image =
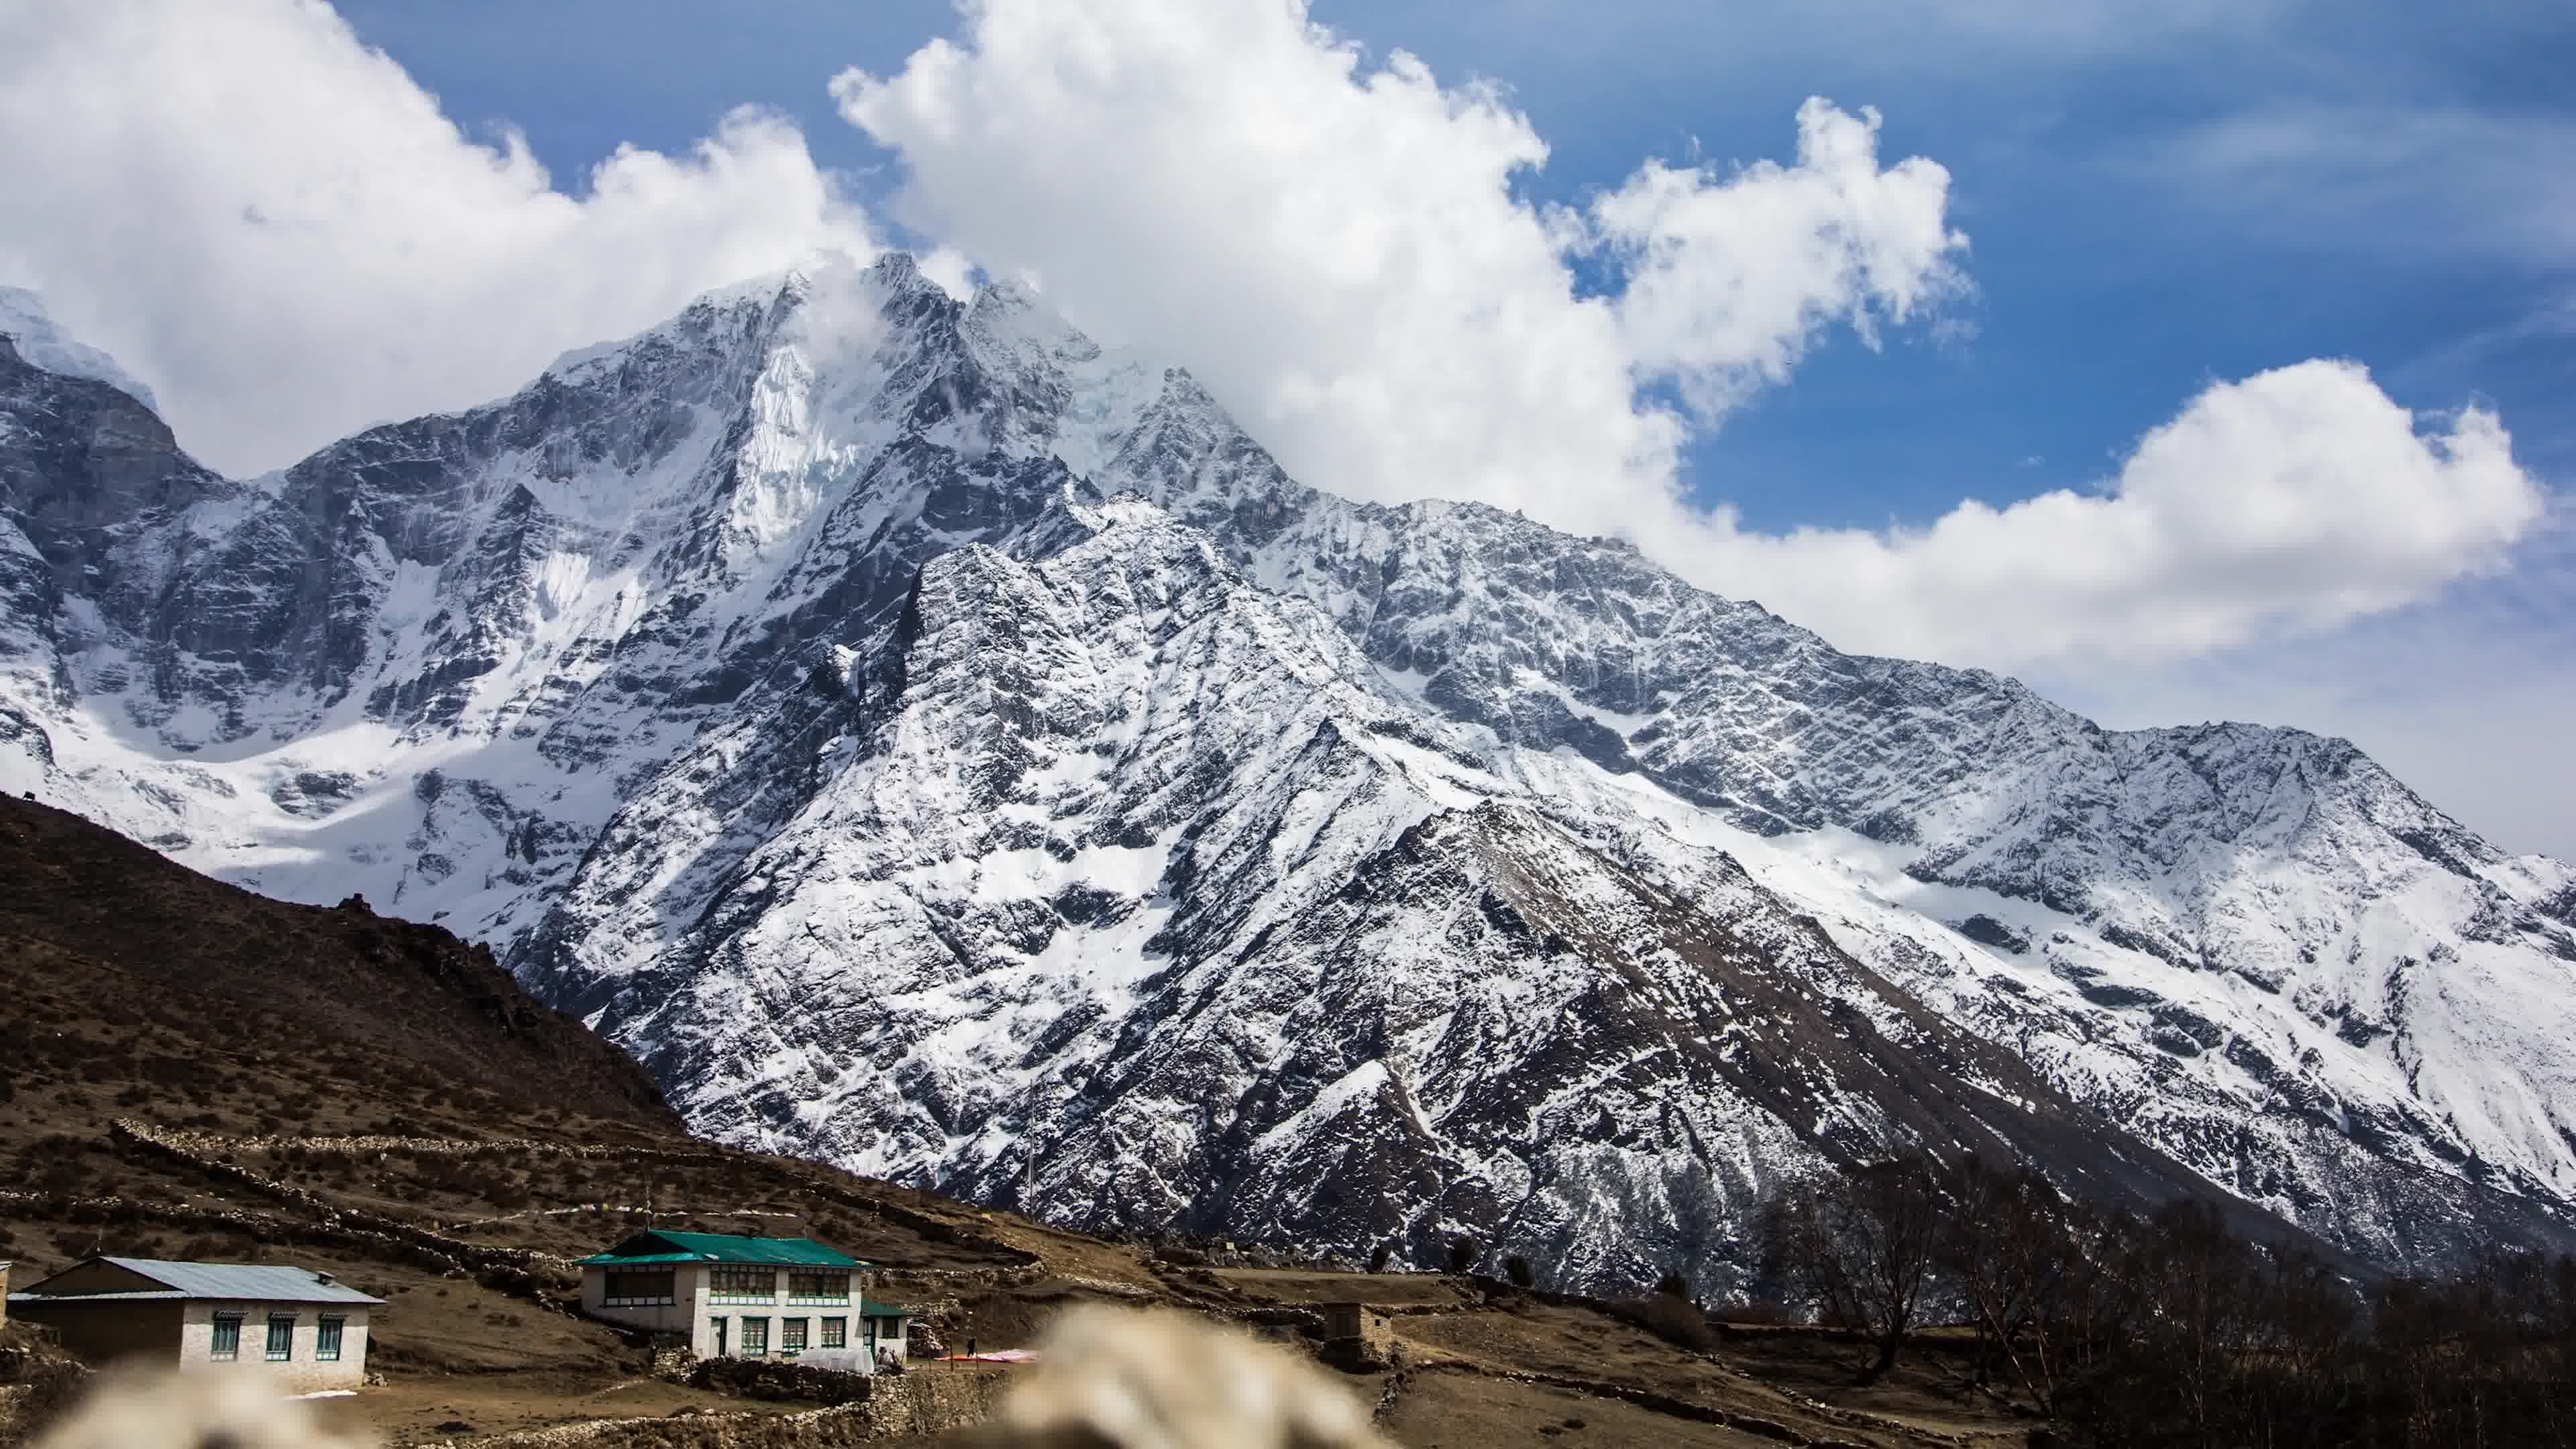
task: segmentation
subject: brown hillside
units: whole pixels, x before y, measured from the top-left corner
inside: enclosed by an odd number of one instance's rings
[[[673,1414],[779,1413],[809,1406],[734,1398],[650,1376],[644,1343],[579,1314],[572,1259],[644,1225],[814,1235],[878,1264],[880,1295],[924,1309],[950,1345],[1022,1346],[1063,1306],[1088,1301],[1176,1305],[1312,1348],[1322,1302],[1358,1299],[1378,1308],[1391,1361],[1347,1380],[1394,1442],[1420,1446],[1553,1441],[1570,1445],[2022,1445],[2026,1426],[1967,1381],[1935,1340],[1919,1363],[1865,1391],[1849,1383],[1856,1348],[1819,1334],[1746,1332],[1691,1352],[1655,1337],[1603,1306],[1452,1275],[1347,1273],[1238,1263],[1218,1245],[1171,1253],[1079,1235],[820,1166],[691,1140],[637,1068],[571,1019],[527,1000],[479,945],[364,911],[283,905],[198,876],[75,815],[0,798],[0,1249],[23,1286],[94,1251],[155,1257],[303,1263],[385,1298],[368,1364],[387,1380],[332,1410],[368,1420],[396,1443],[461,1443],[543,1425],[615,1420],[600,1443],[664,1443]],[[915,1373],[1008,1374],[1009,1369],[942,1364]],[[773,1442],[736,1426],[723,1442]],[[0,1421],[0,1445],[25,1427]]]
[[[103,1095],[166,1120],[199,1115],[228,1131],[372,1127],[371,1117],[412,1118],[419,1128],[466,1135],[671,1135],[681,1126],[643,1070],[572,1020],[525,997],[486,949],[433,927],[377,916],[357,903],[335,909],[283,904],[197,874],[78,816],[27,800],[0,798],[0,1035],[25,1047],[14,1088],[56,1093],[54,1129],[91,1118]]]

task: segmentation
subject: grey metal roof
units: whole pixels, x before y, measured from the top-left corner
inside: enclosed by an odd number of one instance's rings
[[[117,1303],[143,1301],[177,1301],[189,1299],[195,1295],[173,1290],[125,1291],[120,1292],[51,1294],[29,1291],[12,1292],[8,1297],[8,1302],[24,1304]]]
[[[283,1265],[221,1264],[101,1256],[84,1261],[104,1261],[164,1284],[176,1298],[280,1302],[375,1304],[384,1302],[337,1282],[327,1281],[309,1269]],[[44,1294],[39,1282],[25,1297],[67,1299],[94,1297],[128,1299],[143,1295],[130,1292],[107,1294]]]

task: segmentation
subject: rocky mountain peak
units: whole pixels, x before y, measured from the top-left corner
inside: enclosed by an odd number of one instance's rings
[[[1391,1238],[1419,1257],[1462,1229],[1596,1285],[1680,1264],[1715,1286],[1744,1271],[1738,1228],[1762,1193],[1893,1139],[2038,1163],[2070,1189],[2127,1202],[2196,1194],[2370,1264],[2424,1263],[2478,1237],[2564,1242],[2576,1193],[2576,878],[2560,862],[2504,856],[2340,741],[2255,725],[2109,732],[1994,674],[1845,654],[1763,609],[1691,588],[1636,550],[1469,503],[1355,504],[1292,478],[1185,370],[1086,338],[1029,288],[994,284],[962,304],[897,255],[827,258],[702,299],[656,329],[568,355],[510,399],[359,433],[256,485],[196,469],[134,397],[0,347],[0,788],[36,791],[221,876],[301,900],[368,899],[491,942],[526,984],[637,1055],[699,1130],[1090,1224],[1179,1225],[1360,1253]]]

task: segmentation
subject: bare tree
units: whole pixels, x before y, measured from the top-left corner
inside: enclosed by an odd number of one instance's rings
[[[2057,1365],[2047,1350],[2053,1280],[2068,1258],[2063,1203],[2044,1180],[2026,1168],[1997,1169],[1971,1156],[1961,1163],[1952,1183],[1957,1208],[1947,1219],[1939,1251],[1985,1350],[1977,1375],[1982,1385],[1999,1367],[2008,1371],[2042,1413],[2051,1413]]]
[[[2239,1394],[2241,1416],[2259,1443],[2290,1444],[2308,1440],[2339,1395],[2359,1313],[2358,1299],[2339,1274],[2312,1252],[2296,1246],[2275,1246],[2264,1253],[2257,1294],[2237,1368],[2239,1379],[2252,1378],[2260,1391]]]
[[[2251,1342],[2261,1263],[2253,1247],[2230,1232],[2215,1205],[2179,1198],[2160,1207],[2150,1221],[2144,1242],[2141,1282],[2145,1292],[2146,1324],[2168,1358],[2196,1443],[2216,1443],[2223,1409],[2221,1394]]]
[[[2134,1268],[2141,1225],[2123,1214],[2068,1200],[2027,1165],[2001,1169],[1971,1157],[1958,1166],[1948,1186],[1953,1200],[1944,1228],[1940,1259],[1985,1349],[1979,1380],[2004,1371],[2043,1414],[2056,1415],[2060,1387],[2125,1341],[2135,1316]]]
[[[1860,1330],[1876,1345],[1875,1357],[1860,1375],[1863,1382],[1873,1381],[1895,1366],[1906,1333],[1916,1324],[1932,1276],[1944,1213],[1934,1162],[1922,1153],[1907,1152],[1847,1172],[1809,1192],[1781,1198],[1766,1218],[1767,1247],[1825,1321]]]

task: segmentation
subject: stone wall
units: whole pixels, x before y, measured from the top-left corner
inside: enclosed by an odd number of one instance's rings
[[[457,1442],[472,1449],[645,1449],[826,1449],[894,1437],[937,1434],[979,1423],[991,1417],[1015,1375],[1011,1370],[981,1370],[962,1366],[869,1379],[866,1399],[833,1407],[792,1414],[723,1413],[601,1421],[520,1432]]]
[[[307,1210],[322,1226],[350,1228],[462,1269],[495,1289],[545,1305],[548,1290],[578,1281],[572,1261],[547,1252],[473,1244],[432,1232],[395,1218],[329,1202],[318,1195],[210,1155],[205,1139],[199,1134],[173,1134],[133,1119],[117,1119],[111,1124],[114,1136],[131,1147]]]
[[[658,1164],[710,1167],[734,1173],[762,1165],[761,1155],[704,1147],[687,1149],[543,1142],[530,1139],[460,1139],[381,1136],[225,1136],[153,1125],[128,1117],[113,1122],[115,1135],[200,1170],[326,1215],[349,1215],[308,1192],[261,1175],[223,1158],[228,1154],[281,1152],[290,1148],[358,1156],[397,1151],[496,1161],[538,1154],[647,1165]],[[1039,1255],[1010,1245],[994,1236],[814,1177],[794,1182],[791,1189],[812,1199],[885,1219],[934,1242],[977,1248],[1013,1265],[1003,1269],[959,1270],[946,1275],[961,1283],[1041,1270]],[[568,1272],[567,1261],[542,1253],[515,1251],[528,1264]],[[421,1233],[423,1238],[446,1243],[435,1234]]]

